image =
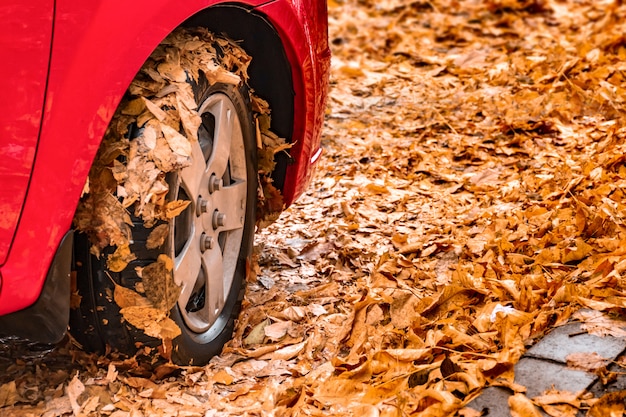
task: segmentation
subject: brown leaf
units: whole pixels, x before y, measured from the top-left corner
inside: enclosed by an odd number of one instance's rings
[[[78,402],[79,397],[85,390],[84,384],[80,381],[78,373],[77,373],[70,382],[67,387],[66,390],[73,412],[75,416],[79,416],[80,414],[81,405]]]
[[[611,392],[605,394],[596,402],[592,405],[587,414],[588,417],[595,417],[622,416],[626,411],[626,390]]]
[[[190,141],[185,137],[171,127],[161,123],[161,129],[164,136],[171,150],[176,154],[187,158],[191,158],[192,151],[192,147]]]
[[[408,384],[409,388],[413,388],[417,386],[421,386],[426,384],[428,382],[430,373],[432,369],[422,369],[411,374],[408,379]]]
[[[161,247],[169,236],[170,228],[169,224],[162,224],[155,227],[150,233],[146,241],[146,249],[155,249]]]
[[[286,336],[287,332],[288,332],[292,325],[292,321],[280,321],[264,327],[263,331],[264,331],[265,336],[272,340],[279,340]]]
[[[166,119],[167,115],[161,108],[150,100],[144,97],[141,97],[145,106],[152,115],[162,122]]]
[[[141,276],[146,297],[149,299],[153,306],[166,312],[170,310],[175,304],[180,296],[181,288],[176,284],[172,273],[173,265],[173,260],[164,254],[160,254],[156,261],[141,269]]]
[[[614,337],[626,337],[626,322],[620,320],[616,320],[611,318],[600,311],[582,310],[575,313],[574,317],[582,321],[581,330],[586,331],[590,334],[600,337],[604,337],[610,335]]]
[[[566,359],[567,365],[569,368],[587,371],[591,373],[604,368],[609,364],[609,360],[602,357],[595,352],[588,353],[584,352],[578,352],[567,355]]]
[[[448,357],[446,357],[442,362],[440,366],[440,370],[443,377],[443,378],[447,378],[452,375],[458,372],[463,372],[463,369],[456,364]]]

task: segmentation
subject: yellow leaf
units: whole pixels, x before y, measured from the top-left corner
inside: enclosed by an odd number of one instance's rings
[[[16,383],[15,381],[10,381],[0,386],[0,407],[7,407],[12,406],[19,401],[19,396],[17,392]]]
[[[165,216],[167,219],[171,219],[177,216],[183,212],[192,202],[188,200],[177,200],[167,203],[165,210]]]
[[[128,263],[136,259],[136,256],[131,252],[128,244],[123,244],[118,246],[113,254],[109,255],[107,261],[107,265],[108,269],[114,272],[120,272],[125,269]]]
[[[114,300],[118,306],[122,309],[127,307],[136,306],[151,306],[150,301],[136,292],[132,290],[122,286],[116,284],[114,290]]]
[[[122,308],[120,311],[125,320],[137,328],[143,331],[146,335],[164,340],[169,339],[173,339],[181,334],[181,330],[172,319],[166,316],[166,313],[161,310],[151,307],[137,306]]]

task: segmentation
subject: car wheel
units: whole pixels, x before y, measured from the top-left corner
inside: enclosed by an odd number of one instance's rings
[[[203,78],[199,83],[191,82],[202,123],[198,131],[198,142],[192,141],[192,164],[167,176],[169,201],[185,200],[192,201],[183,212],[169,221],[160,223],[157,227],[167,227],[167,237],[159,248],[147,249],[146,244],[150,232],[139,219],[133,219],[133,240],[129,248],[136,257],[123,271],[115,273],[107,268],[106,256],[95,257],[89,253],[89,241],[83,234],[78,237],[75,252],[75,260],[77,275],[76,286],[81,299],[80,306],[72,311],[70,327],[72,335],[88,350],[102,351],[107,346],[132,355],[140,345],[156,346],[162,341],[148,336],[125,320],[112,296],[117,285],[135,290],[142,279],[136,271],[155,262],[163,253],[173,260],[173,280],[180,290],[169,315],[182,332],[173,341],[172,359],[179,364],[202,364],[218,353],[230,338],[241,301],[242,289],[254,235],[257,180],[255,134],[248,91],[244,88],[219,83],[210,86]],[[109,247],[103,253],[110,254],[114,249]]]

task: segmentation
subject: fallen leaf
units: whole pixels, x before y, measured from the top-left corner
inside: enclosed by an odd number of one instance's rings
[[[567,365],[569,368],[587,371],[588,372],[594,372],[604,368],[609,364],[609,360],[602,357],[595,352],[578,352],[567,355],[566,360]]]
[[[81,407],[78,401],[79,397],[85,390],[85,386],[80,380],[77,373],[70,382],[67,387],[66,391],[70,401],[71,407],[75,416],[79,416]]]
[[[181,331],[177,324],[171,319],[160,309],[143,306],[132,306],[123,308],[120,312],[125,320],[137,328],[145,332],[146,335],[160,339],[173,339],[180,335]]]
[[[607,417],[622,416],[626,411],[626,407],[625,403],[626,399],[626,391],[622,390],[621,391],[611,392],[605,394],[596,402],[591,406],[587,413],[587,417]]]
[[[272,340],[279,340],[286,336],[287,332],[288,332],[292,325],[292,321],[281,321],[265,326],[263,329],[265,336]]]
[[[17,392],[16,383],[15,381],[10,381],[0,386],[0,407],[5,407],[12,406],[19,401],[19,396]]]
[[[150,233],[146,241],[146,249],[155,249],[161,247],[169,236],[170,230],[170,224],[162,224],[155,227]]]
[[[130,252],[130,248],[128,244],[124,244],[117,247],[114,253],[110,255],[107,259],[107,268],[113,272],[120,272],[124,270],[128,264],[130,262],[136,259],[136,255]]]
[[[508,402],[510,410],[512,417],[541,417],[541,413],[529,399],[525,395],[520,393],[517,393],[509,397]]]

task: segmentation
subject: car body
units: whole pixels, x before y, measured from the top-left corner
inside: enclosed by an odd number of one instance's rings
[[[209,0],[189,0],[182,2],[167,0],[110,1],[44,0],[6,0],[0,7],[0,15],[4,23],[0,29],[0,47],[7,63],[0,68],[3,99],[0,106],[0,332],[49,342],[58,340],[67,326],[71,252],[72,219],[91,165],[102,138],[121,98],[141,66],[163,39],[180,25],[203,26],[239,41],[253,58],[250,83],[258,95],[268,100],[272,108],[273,129],[293,143],[289,159],[279,161],[274,180],[288,205],[304,190],[311,176],[313,165],[321,153],[320,134],[325,104],[330,54],[328,45],[326,2],[316,0],[247,0],[234,3]]]

